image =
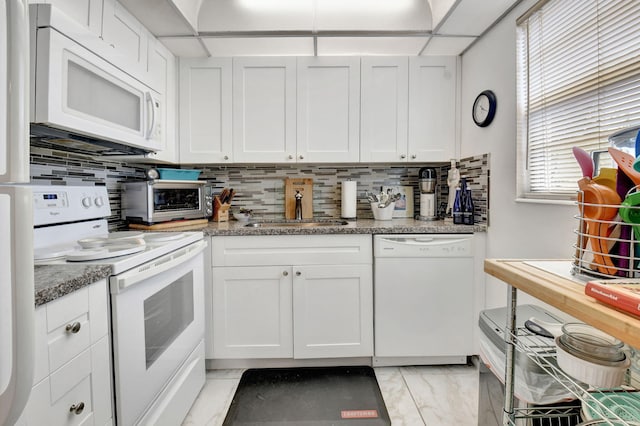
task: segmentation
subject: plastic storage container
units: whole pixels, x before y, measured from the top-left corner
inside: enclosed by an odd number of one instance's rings
[[[188,170],[182,169],[162,168],[158,168],[160,179],[165,180],[182,180],[193,181],[197,180],[201,172],[200,170]]]
[[[617,148],[635,157],[635,145],[637,136],[640,129],[640,124],[635,126],[629,127],[613,134],[608,137],[609,142],[610,146]]]

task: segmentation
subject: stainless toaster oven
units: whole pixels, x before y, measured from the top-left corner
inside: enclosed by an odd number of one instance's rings
[[[207,182],[201,181],[148,180],[148,181],[122,183],[122,218],[131,223],[151,224],[176,220],[210,218],[213,212],[211,187]]]

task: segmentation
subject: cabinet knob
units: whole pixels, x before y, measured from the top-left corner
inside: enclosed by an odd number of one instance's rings
[[[81,403],[71,405],[68,411],[77,415],[81,414],[83,411],[85,407],[85,406],[84,402],[79,402]]]
[[[285,275],[285,277],[289,275],[288,272],[289,271],[282,271],[284,272],[282,273],[284,277]]]
[[[412,156],[411,154],[411,159],[416,159],[417,157],[417,155],[413,154]]]
[[[296,276],[300,276],[303,274],[299,271],[296,271]]]
[[[293,158],[294,160],[294,156],[290,154],[288,157],[288,158],[292,160]]]
[[[406,155],[405,154],[401,154],[400,158],[403,159],[407,158],[406,157]]]
[[[223,158],[225,160],[229,160],[229,158],[226,154]]]
[[[304,156],[303,155],[299,155],[299,159],[302,160],[304,159]]]
[[[81,323],[79,322],[75,322],[72,324],[67,324],[65,328],[66,332],[75,334],[79,332],[81,328]]]

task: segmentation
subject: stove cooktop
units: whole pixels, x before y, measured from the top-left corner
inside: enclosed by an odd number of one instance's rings
[[[157,233],[142,233],[138,236],[114,235],[117,233],[88,237],[65,245],[41,246],[34,251],[35,257],[34,264],[39,265],[58,265],[72,262],[77,263],[110,265],[114,275],[143,264],[163,255],[203,239],[203,232],[159,232]]]

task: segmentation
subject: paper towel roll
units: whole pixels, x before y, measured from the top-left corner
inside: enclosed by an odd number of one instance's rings
[[[342,188],[341,209],[341,218],[356,218],[357,204],[357,181],[344,181],[340,183]]]

